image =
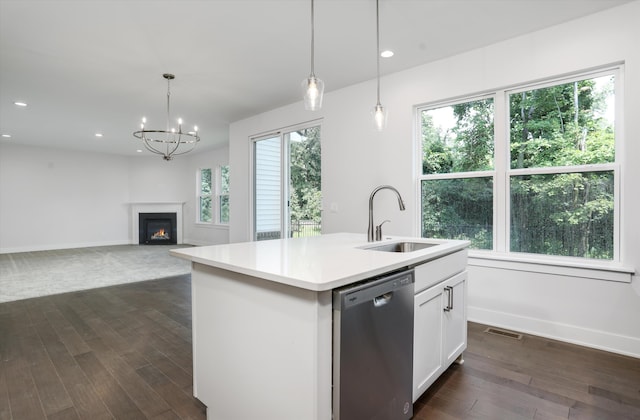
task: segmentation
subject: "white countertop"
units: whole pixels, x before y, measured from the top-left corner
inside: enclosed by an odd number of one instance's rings
[[[170,250],[171,255],[198,263],[314,291],[326,291],[391,271],[425,262],[465,248],[469,245],[469,241],[398,237],[385,236],[383,241],[367,242],[366,234],[338,233],[311,237],[237,243]],[[434,243],[439,244],[425,249],[404,253],[367,250],[363,248],[405,240]]]

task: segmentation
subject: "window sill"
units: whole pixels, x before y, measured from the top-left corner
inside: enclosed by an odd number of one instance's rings
[[[195,226],[199,228],[217,229],[224,230],[228,230],[230,225],[226,224],[221,224],[209,223],[197,222],[196,221]]]
[[[469,250],[469,266],[493,268],[508,270],[576,277],[616,282],[631,283],[632,276],[635,272],[635,269],[611,261],[580,261],[576,259],[556,259],[552,257],[524,256],[518,256],[473,250]]]

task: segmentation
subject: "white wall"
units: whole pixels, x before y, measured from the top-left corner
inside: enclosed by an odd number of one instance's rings
[[[396,200],[382,192],[376,197],[376,220],[391,219],[385,226],[386,234],[415,235],[419,232],[418,186],[414,174],[414,109],[416,105],[533,81],[619,62],[625,62],[625,113],[621,220],[624,227],[621,250],[624,264],[637,270],[640,265],[640,219],[636,216],[640,203],[637,187],[640,177],[640,126],[636,121],[640,111],[640,48],[636,45],[639,38],[640,1],[534,33],[402,72],[383,77],[381,84],[382,103],[390,110],[387,130],[377,134],[371,127],[369,111],[375,103],[375,80],[340,90],[326,93],[322,111],[305,112],[300,102],[234,123],[230,127],[230,163],[234,186],[231,192],[231,242],[250,240],[250,136],[313,119],[322,118],[322,151],[323,233],[345,231],[366,233],[368,198],[372,189],[379,184],[391,184],[400,190],[407,205],[407,212],[398,212]],[[634,276],[632,284],[472,265],[470,269],[469,298],[469,314],[471,319],[640,357],[640,289],[638,276]]]
[[[198,166],[224,164],[228,162],[228,148],[198,151],[167,162],[155,156],[129,158],[121,156],[24,146],[3,142],[0,146],[0,253],[110,245],[132,243],[130,202],[183,202],[183,242],[202,245],[228,242],[227,228],[205,229],[195,224],[195,208],[196,172]]]
[[[129,213],[128,162],[120,157],[2,144],[0,148],[0,252],[12,252],[79,247],[127,243],[129,235],[128,224]]]
[[[195,186],[195,179],[189,175],[190,167],[187,157],[176,157],[170,161],[165,161],[159,156],[148,157],[142,157],[128,158],[128,185],[130,202],[186,202],[194,194]]]

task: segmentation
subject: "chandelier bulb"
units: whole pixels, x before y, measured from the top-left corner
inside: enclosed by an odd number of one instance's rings
[[[146,122],[146,117],[142,117],[142,122],[144,125],[147,121]]]
[[[197,134],[198,130],[198,126],[194,126],[194,130]]]
[[[181,125],[182,125],[183,122],[181,118],[178,118],[178,124]]]

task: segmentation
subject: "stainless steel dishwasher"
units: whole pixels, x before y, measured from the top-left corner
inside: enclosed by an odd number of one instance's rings
[[[333,290],[333,418],[337,420],[390,420],[409,419],[413,416],[412,395],[412,365],[413,355],[414,277],[413,270],[405,270],[339,289]]]

